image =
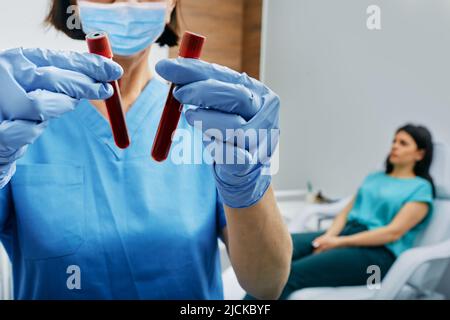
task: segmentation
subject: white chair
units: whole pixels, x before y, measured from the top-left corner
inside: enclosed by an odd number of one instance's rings
[[[443,299],[444,297],[435,291],[441,281],[445,281],[443,277],[450,261],[450,161],[447,148],[442,144],[436,144],[433,164],[431,170],[437,190],[437,198],[435,202],[435,209],[429,225],[419,236],[415,247],[404,252],[395,262],[383,280],[380,289],[370,289],[366,286],[306,288],[292,293],[289,299],[313,300],[380,299]],[[296,223],[296,228],[315,215],[329,217],[338,213],[349,200],[347,199],[331,207],[326,205],[315,205],[314,208],[309,208],[305,215]]]

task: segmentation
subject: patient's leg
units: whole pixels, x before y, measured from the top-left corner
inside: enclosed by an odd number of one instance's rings
[[[370,275],[366,272],[369,265],[379,265],[381,272],[383,278],[395,260],[395,256],[384,247],[379,247],[367,248],[357,247],[355,248],[342,248],[334,249],[317,254],[313,254],[301,259],[297,260],[292,263],[290,276],[280,299],[287,299],[292,292],[305,288],[313,287],[365,285]]]
[[[313,250],[312,241],[323,234],[325,232],[313,232],[309,233],[297,233],[291,235],[293,243],[293,252],[292,261],[297,260],[312,254]]]

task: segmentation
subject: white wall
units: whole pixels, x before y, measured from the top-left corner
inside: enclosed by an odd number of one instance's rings
[[[450,97],[449,93],[450,61],[450,1],[442,0],[266,0],[266,10],[263,67],[265,80],[282,98],[281,128],[282,132],[280,171],[274,180],[277,188],[303,188],[308,180],[331,196],[342,196],[353,192],[367,173],[381,165],[388,152],[394,130],[409,121],[425,124],[431,129],[437,140],[450,141]],[[369,31],[366,26],[366,9],[371,3],[381,6],[382,31]]]
[[[87,51],[83,41],[75,41],[71,40],[63,34],[59,34],[53,30],[47,30],[42,24],[49,7],[49,1],[45,0],[20,0],[8,1],[2,0],[2,10],[0,10],[0,27],[2,31],[2,35],[0,39],[0,48],[3,49],[15,47],[41,47],[53,49],[61,49]]]

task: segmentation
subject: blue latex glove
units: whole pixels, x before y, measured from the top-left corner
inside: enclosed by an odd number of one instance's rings
[[[278,143],[279,130],[279,108],[280,102],[277,95],[260,82],[247,76],[234,71],[228,68],[198,60],[180,58],[173,60],[162,60],[156,67],[157,72],[164,78],[177,85],[174,92],[175,98],[183,104],[194,106],[186,111],[185,115],[189,124],[194,126],[200,122],[204,135],[209,135],[217,146],[211,154],[214,160],[214,169],[218,191],[226,205],[236,208],[242,208],[251,206],[260,200],[271,183],[270,169],[270,159]],[[227,135],[227,129],[240,130],[244,132],[264,133],[261,139],[245,142],[244,138],[235,140],[232,135]],[[221,137],[212,134],[211,128],[221,131]],[[230,164],[225,158],[231,155],[235,161]],[[221,153],[215,152],[221,148]]]
[[[80,99],[105,99],[113,95],[113,89],[107,82],[118,79],[122,75],[123,71],[119,65],[109,60],[93,54],[83,54],[72,52],[61,52],[38,49],[25,49],[19,48],[0,52],[0,189],[8,183],[15,170],[15,161],[25,153],[27,146],[35,141],[42,133],[50,119],[55,118],[75,108]]]

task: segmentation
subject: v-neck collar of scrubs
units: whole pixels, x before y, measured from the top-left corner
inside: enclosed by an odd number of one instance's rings
[[[138,130],[150,112],[157,112],[161,110],[155,110],[158,102],[163,99],[163,95],[167,93],[168,86],[161,81],[153,77],[145,87],[137,99],[133,104],[126,114],[126,121],[130,137],[131,143],[132,144]],[[82,122],[102,143],[106,144],[118,160],[122,159],[127,149],[121,149],[116,146],[110,125],[108,119],[103,116],[88,100],[82,100],[79,106],[74,111]]]

